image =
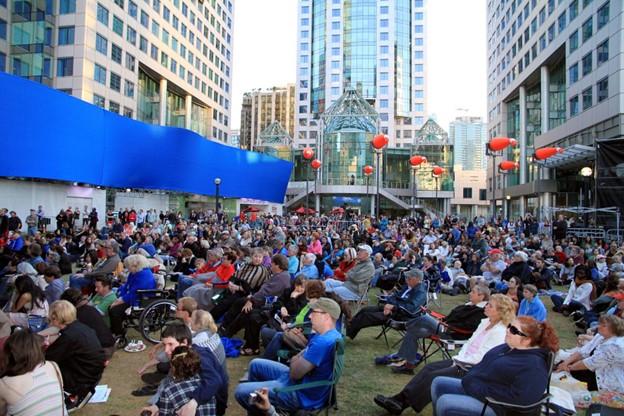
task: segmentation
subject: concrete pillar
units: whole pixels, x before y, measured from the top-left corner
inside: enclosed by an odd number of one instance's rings
[[[192,95],[188,94],[190,95],[186,95],[185,100],[185,128],[189,130],[191,129],[191,125],[192,105]]]
[[[320,199],[320,195],[317,193],[315,193],[315,211],[317,211],[317,213],[320,213],[321,206]]]
[[[526,212],[526,196],[520,196],[519,199],[519,216],[520,214],[523,218]]]
[[[550,77],[549,68],[546,66],[542,66],[540,69],[541,93],[541,132],[542,134],[546,133],[549,129],[549,95]]]
[[[526,144],[527,140],[526,129],[526,114],[527,110],[526,105],[526,89],[524,86],[520,86],[519,91],[519,107],[520,111],[519,118],[519,130],[518,145],[520,148],[520,178],[519,183],[523,184],[527,182],[527,164],[526,160],[527,154]]]
[[[167,79],[160,79],[160,89],[159,94],[160,98],[159,115],[159,123],[162,127],[167,125]]]

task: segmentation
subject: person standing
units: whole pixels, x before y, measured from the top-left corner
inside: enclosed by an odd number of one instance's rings
[[[15,211],[10,211],[10,216],[8,220],[8,229],[10,232],[21,231],[22,227],[22,222],[20,218],[17,215]]]
[[[30,209],[30,213],[26,218],[27,232],[28,236],[35,236],[36,233],[38,228],[39,223],[39,219],[34,209]]]
[[[36,214],[38,218],[38,230],[40,231],[44,231],[45,233],[45,225],[46,225],[44,220],[45,218],[45,211],[44,211],[42,206],[40,205],[39,204]]]

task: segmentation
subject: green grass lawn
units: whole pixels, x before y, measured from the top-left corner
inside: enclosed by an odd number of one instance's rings
[[[374,404],[372,398],[378,393],[389,395],[397,393],[410,380],[411,376],[394,374],[385,366],[374,365],[374,357],[387,354],[394,351],[387,348],[383,338],[375,339],[380,330],[379,326],[362,330],[355,341],[347,339],[345,369],[338,388],[339,411],[334,413],[345,415],[383,415],[388,413]],[[136,371],[147,359],[147,352],[133,353],[117,351],[104,374],[102,383],[113,388],[108,402],[103,404],[90,404],[74,414],[81,415],[138,415],[141,407],[145,404],[145,398],[136,398],[129,393],[142,385],[141,381]],[[233,400],[233,393],[251,358],[246,356],[234,359],[228,358],[228,369],[230,376],[230,400],[227,415],[244,415],[242,408]],[[549,311],[549,321],[557,328],[562,348],[572,348],[575,344],[574,325],[569,319],[561,315],[550,312],[552,304],[548,297],[541,297]],[[432,307],[446,314],[454,307],[467,301],[467,294],[451,297],[442,295],[442,308]],[[391,344],[398,340],[397,333],[391,333],[389,337]],[[370,292],[371,304],[376,304],[375,291]],[[427,406],[422,415],[431,415],[431,407]],[[414,414],[413,410],[409,409],[403,414]]]

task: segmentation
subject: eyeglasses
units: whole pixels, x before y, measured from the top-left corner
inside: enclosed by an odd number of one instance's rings
[[[316,313],[319,314],[327,314],[327,312],[315,310],[313,310],[309,313],[312,314]]]
[[[522,332],[515,326],[511,324],[510,323],[507,327],[507,328],[512,335],[515,335],[523,337],[527,337],[527,335]]]

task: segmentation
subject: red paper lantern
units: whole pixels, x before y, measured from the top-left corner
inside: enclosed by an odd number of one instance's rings
[[[507,171],[519,167],[519,163],[518,163],[511,161],[504,161],[499,164],[499,168],[504,171]]]
[[[563,149],[558,147],[556,148],[552,147],[548,147],[546,148],[541,148],[536,150],[535,153],[535,159],[538,160],[544,160],[549,158],[553,156],[557,153],[563,153]]]
[[[426,157],[415,155],[416,156],[412,156],[409,161],[411,165],[411,166],[415,167],[423,163],[426,163],[427,161]]]
[[[386,146],[389,142],[389,138],[388,136],[384,134],[380,134],[380,135],[375,136],[372,141],[372,144],[375,149],[381,149]]]
[[[311,162],[311,166],[315,169],[317,169],[321,167],[321,161],[317,159],[315,159]]]
[[[445,171],[442,167],[438,166],[435,166],[432,171],[434,175],[441,175],[445,173]]]
[[[364,173],[367,175],[371,175],[373,172],[373,167],[369,165],[368,165],[364,167]]]
[[[309,160],[313,158],[314,154],[314,150],[310,148],[305,148],[302,154],[304,159]]]
[[[500,151],[506,148],[511,145],[513,147],[517,146],[517,142],[515,139],[502,137],[497,137],[495,138],[494,138],[488,142],[488,146],[491,151]]]

